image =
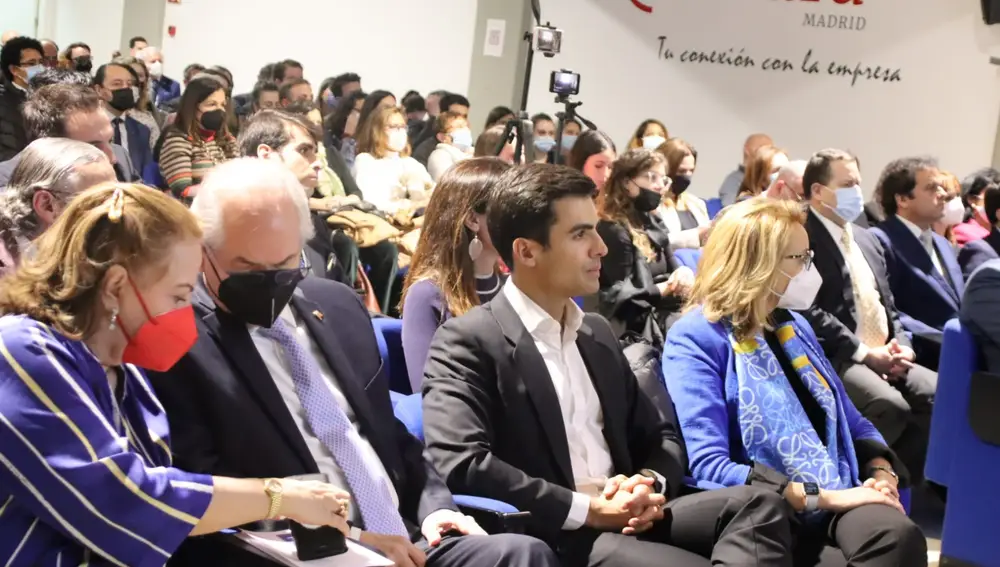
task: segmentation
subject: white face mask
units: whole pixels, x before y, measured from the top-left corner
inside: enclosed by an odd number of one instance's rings
[[[395,129],[390,132],[388,139],[388,147],[391,151],[399,153],[405,150],[408,140],[407,131]]]
[[[791,310],[805,310],[812,306],[816,296],[823,283],[822,277],[814,266],[810,266],[809,270],[804,269],[790,279],[784,294],[776,294],[780,296],[778,307]]]
[[[155,78],[161,78],[163,70],[162,67],[162,62],[158,61],[148,65],[148,71],[150,75]]]
[[[944,214],[941,221],[945,226],[951,226],[963,223],[965,212],[964,206],[961,199],[956,197],[946,203],[944,209]]]

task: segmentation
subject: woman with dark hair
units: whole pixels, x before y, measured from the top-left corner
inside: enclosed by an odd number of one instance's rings
[[[615,145],[609,136],[600,130],[588,130],[580,135],[569,154],[567,165],[584,173],[595,183],[599,192],[603,190],[604,186],[611,174],[611,166],[617,157]]]
[[[954,227],[953,232],[956,243],[960,246],[985,237],[992,231],[992,226],[984,210],[984,199],[985,189],[992,185],[1000,185],[1000,172],[993,168],[983,168],[966,177],[961,184],[961,197],[966,209],[965,221]]]
[[[406,278],[400,309],[403,320],[402,339],[405,358],[413,392],[419,392],[428,350],[435,331],[446,319],[461,315],[478,305],[488,302],[500,291],[502,282],[497,267],[498,255],[491,242],[485,219],[489,194],[494,181],[511,166],[499,159],[487,157],[465,160],[455,165],[443,175],[427,206],[424,226]]]
[[[160,152],[154,157],[160,166],[161,174],[175,197],[188,200],[193,198],[201,181],[214,166],[239,156],[235,138],[231,135],[226,122],[226,86],[214,76],[203,74],[194,78],[184,89],[175,121],[165,130],[160,143]]]
[[[667,159],[667,173],[671,180],[670,190],[666,192],[658,211],[669,232],[669,240],[673,249],[686,248],[696,249],[701,247],[702,243],[707,236],[711,223],[706,202],[688,191],[697,164],[697,152],[689,144],[678,138],[672,138],[655,150]]]
[[[487,130],[495,126],[505,126],[508,121],[515,118],[515,112],[508,107],[502,106],[496,106],[488,114],[484,130]]]
[[[220,80],[224,85],[226,96],[226,120],[230,133],[234,136],[238,136],[240,123],[239,118],[236,112],[236,106],[232,101],[234,82],[232,73],[225,67],[219,65],[215,65],[204,70],[202,73],[214,76]]]
[[[316,100],[316,106],[320,111],[324,119],[334,112],[336,105],[336,99],[332,92],[332,87],[337,78],[333,77],[328,77],[321,82],[317,91]]]
[[[325,119],[325,142],[340,152],[348,166],[353,167],[356,154],[356,134],[359,126],[361,109],[367,96],[363,91],[354,91],[342,97],[337,103],[336,110]]]
[[[358,123],[358,130],[362,129],[368,120],[378,109],[397,106],[397,99],[391,92],[383,90],[376,90],[367,96],[361,108]]]
[[[776,178],[780,168],[790,162],[785,151],[772,145],[766,145],[759,148],[750,159],[737,195],[737,201],[757,196],[764,192]]]
[[[680,312],[694,279],[694,274],[689,268],[679,267],[671,252],[667,229],[656,211],[662,201],[662,193],[670,189],[671,180],[666,171],[666,159],[661,153],[641,149],[629,151],[615,162],[612,173],[598,199],[598,208],[601,219],[596,229],[609,249],[601,264],[599,300],[600,313],[608,318],[622,342],[643,342],[658,349],[662,347],[666,331]]]
[[[627,150],[642,148],[650,150],[655,150],[669,139],[669,135],[666,126],[658,120],[654,119],[647,119],[642,122],[635,131],[628,144]]]

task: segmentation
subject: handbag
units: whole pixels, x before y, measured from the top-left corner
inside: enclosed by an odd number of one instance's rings
[[[343,230],[360,248],[367,248],[386,240],[392,240],[401,236],[402,232],[391,223],[377,214],[365,211],[351,203],[336,210],[327,219],[328,224],[335,229]]]

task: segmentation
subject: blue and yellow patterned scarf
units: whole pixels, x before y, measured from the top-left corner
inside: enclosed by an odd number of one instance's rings
[[[738,419],[746,454],[749,459],[768,466],[797,482],[812,482],[825,489],[834,490],[853,487],[857,476],[856,456],[844,411],[830,385],[820,370],[833,372],[824,358],[797,335],[793,321],[778,326],[775,333],[798,376],[786,376],[781,365],[762,334],[753,339],[738,342],[730,330],[729,338],[734,348],[738,394]],[[820,439],[790,383],[791,379],[800,379],[823,410],[826,421],[826,439]]]

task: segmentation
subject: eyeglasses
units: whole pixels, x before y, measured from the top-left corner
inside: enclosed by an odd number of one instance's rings
[[[672,182],[671,178],[668,176],[662,176],[653,171],[647,171],[640,174],[635,178],[636,181],[643,180],[647,180],[651,186],[669,187]]]
[[[798,260],[802,264],[804,271],[807,271],[812,267],[814,254],[813,250],[807,250],[806,252],[799,254],[784,256],[784,259],[791,259]]]

